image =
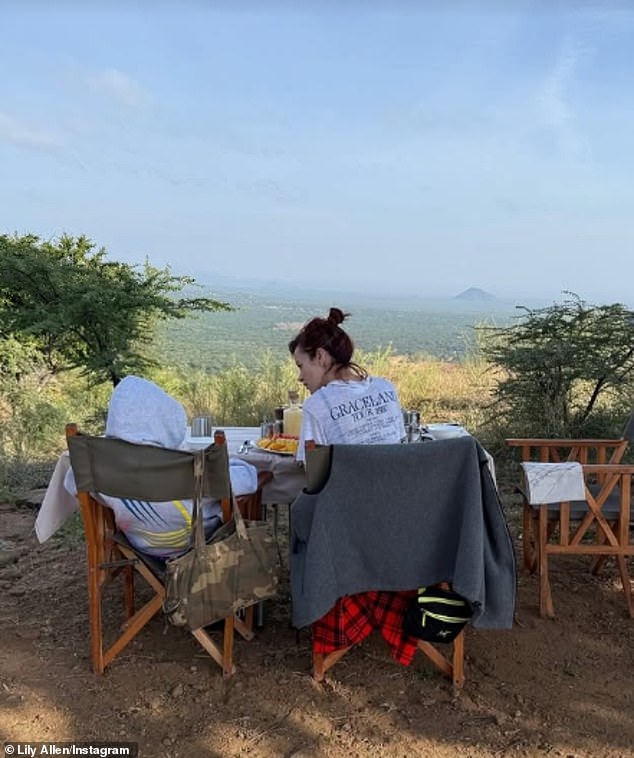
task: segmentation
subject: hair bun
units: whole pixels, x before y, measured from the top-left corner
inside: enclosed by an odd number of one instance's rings
[[[335,323],[337,325],[341,324],[349,314],[345,314],[341,309],[335,307],[331,307],[329,311],[328,320]]]

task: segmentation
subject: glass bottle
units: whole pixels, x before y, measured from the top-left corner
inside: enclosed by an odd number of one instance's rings
[[[283,416],[283,426],[284,434],[296,437],[299,437],[302,423],[302,408],[299,402],[299,395],[297,391],[291,390],[288,393],[289,405],[284,409]]]

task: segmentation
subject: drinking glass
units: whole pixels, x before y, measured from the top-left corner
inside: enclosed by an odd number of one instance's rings
[[[209,415],[203,415],[199,416],[193,416],[191,424],[191,437],[211,437],[213,434],[213,418]]]

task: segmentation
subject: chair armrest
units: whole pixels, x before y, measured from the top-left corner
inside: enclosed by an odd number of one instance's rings
[[[612,439],[586,438],[507,438],[504,443],[510,448],[519,448],[522,461],[538,460],[542,462],[552,462],[577,461],[582,463],[613,464],[619,463],[628,446],[628,440],[624,438]]]
[[[583,467],[584,474],[599,474],[634,475],[634,465],[630,464],[611,464],[607,463],[605,464],[584,464]]]
[[[621,445],[625,440],[623,438],[613,439],[572,438],[507,438],[504,443],[511,447],[523,447],[527,446],[536,447],[613,447]]]

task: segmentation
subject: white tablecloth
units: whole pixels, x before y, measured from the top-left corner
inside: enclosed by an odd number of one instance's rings
[[[425,426],[425,430],[435,439],[447,439],[464,436],[468,436],[471,434],[464,427],[458,424],[448,423],[433,423]],[[494,483],[497,487],[496,480],[495,463],[493,458],[489,452],[485,449],[488,463],[488,467]]]
[[[68,451],[60,455],[57,462],[35,522],[35,531],[39,542],[43,542],[53,535],[79,507],[77,499],[64,488],[64,478],[70,466],[70,461]]]

